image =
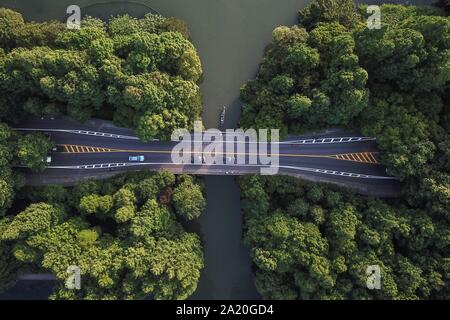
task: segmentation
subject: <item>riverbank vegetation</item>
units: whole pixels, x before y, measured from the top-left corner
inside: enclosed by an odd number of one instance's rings
[[[3,93],[0,98],[0,117],[12,123],[26,116],[50,116],[67,115],[79,121],[84,121],[94,116],[114,121],[118,125],[135,129],[142,140],[149,140],[153,138],[168,139],[175,128],[190,128],[201,113],[201,98],[198,83],[202,74],[201,63],[195,48],[189,40],[186,24],[177,19],[148,14],[142,19],[136,19],[127,15],[113,17],[107,22],[88,17],[82,20],[80,29],[69,29],[61,22],[26,23],[21,14],[8,9],[0,9],[0,89]]]
[[[40,133],[29,133],[25,134],[14,131],[6,124],[0,122],[0,217],[4,215],[13,202],[15,191],[23,187],[24,183],[24,179],[21,174],[12,169],[13,166],[22,166],[26,167],[32,171],[37,172],[42,171],[47,165],[46,159],[49,152],[53,146],[53,144],[48,137]]]
[[[203,264],[203,252],[199,237],[195,234],[186,232],[180,223],[198,215],[204,208],[203,187],[195,178],[185,175],[175,176],[168,172],[140,172],[126,174],[104,181],[86,181],[69,188],[54,186],[39,188],[23,188],[17,197],[22,204],[18,213],[0,219],[0,251],[3,257],[0,263],[0,276],[3,286],[13,283],[18,272],[34,271],[54,274],[57,278],[57,284],[51,298],[56,299],[141,299],[149,296],[159,299],[186,299],[195,291]],[[69,290],[65,284],[70,274],[67,270],[69,266],[78,266],[81,271],[81,290]],[[200,194],[195,199],[175,200],[176,193],[186,193],[185,188],[199,189]]]
[[[242,204],[245,220],[245,242],[251,249],[251,256],[256,267],[255,282],[258,290],[265,299],[449,299],[449,265],[448,248],[450,244],[450,233],[448,220],[438,213],[418,207],[408,206],[405,202],[374,199],[351,194],[335,187],[309,183],[290,177],[270,177],[244,176],[239,179],[243,199]],[[378,265],[381,270],[381,290],[367,290],[367,266]]]
[[[198,85],[202,72],[200,60],[190,40],[186,24],[181,20],[148,14],[141,20],[126,15],[113,17],[107,22],[88,17],[82,20],[80,29],[69,29],[61,22],[26,22],[20,13],[0,7],[0,147],[0,291],[7,289],[17,280],[18,275],[28,272],[52,273],[57,277],[57,284],[51,298],[56,299],[139,299],[150,297],[157,299],[186,299],[195,291],[203,264],[203,252],[199,236],[184,230],[182,224],[199,217],[205,207],[203,186],[197,178],[185,175],[175,176],[168,172],[124,174],[110,180],[82,182],[73,187],[49,186],[44,188],[26,187],[23,176],[13,167],[24,166],[33,171],[42,171],[47,165],[47,156],[54,145],[44,133],[23,134],[11,129],[25,118],[67,116],[82,122],[92,117],[102,118],[135,130],[141,140],[168,139],[175,128],[190,128],[201,114],[201,98]],[[70,265],[81,269],[81,290],[71,290],[65,286]]]
[[[450,126],[450,44],[447,39],[450,32],[450,18],[438,8],[391,5],[381,5],[381,29],[367,29],[365,5],[358,7],[350,0],[316,0],[299,12],[299,25],[292,27],[279,27],[273,31],[273,40],[267,49],[257,78],[242,86],[241,97],[244,103],[241,122],[244,127],[281,128],[284,135],[314,129],[338,126],[360,130],[364,135],[376,137],[381,151],[381,160],[391,174],[399,178],[403,183],[402,198],[392,202],[355,196],[323,186],[304,184],[294,179],[248,177],[240,179],[246,223],[246,241],[252,248],[252,255],[257,268],[257,286],[264,297],[285,299],[338,298],[393,298],[397,299],[448,298],[450,293],[445,284],[449,282],[450,213]],[[379,264],[384,274],[382,290],[368,291],[365,284],[365,266]]]

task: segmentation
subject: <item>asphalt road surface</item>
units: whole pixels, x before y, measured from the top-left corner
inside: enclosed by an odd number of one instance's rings
[[[227,149],[226,141],[233,140],[232,136],[223,133],[223,156],[218,157],[216,163],[208,161],[207,153],[202,153],[202,148],[188,150],[186,161],[172,161],[172,152],[178,142],[170,142],[153,141],[145,143],[140,141],[131,130],[119,128],[102,121],[94,121],[83,125],[72,121],[60,119],[33,119],[15,126],[18,131],[41,131],[49,134],[57,149],[50,154],[52,161],[43,173],[38,174],[26,173],[32,184],[51,184],[58,183],[59,179],[76,176],[96,177],[100,178],[107,174],[114,174],[128,170],[156,170],[165,169],[177,173],[183,173],[207,175],[231,175],[260,174],[262,168],[268,168],[268,162],[263,162],[258,153],[257,144],[242,140],[234,145],[234,149]],[[396,196],[399,189],[399,182],[387,174],[385,167],[379,163],[379,152],[375,139],[358,135],[326,134],[324,135],[293,137],[279,143],[267,152],[269,158],[279,158],[274,163],[274,173],[299,177],[309,180],[333,183],[359,190],[363,193],[379,196]],[[201,142],[196,145],[206,147],[210,142]]]

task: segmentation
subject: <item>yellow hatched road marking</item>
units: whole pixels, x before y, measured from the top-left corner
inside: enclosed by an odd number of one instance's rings
[[[372,163],[372,160],[369,158],[368,157],[366,153],[362,153],[360,154],[363,159],[364,162]]]
[[[380,164],[377,160],[374,155],[376,153],[367,152],[365,153],[356,153],[342,154],[338,154],[333,156],[329,156],[329,157],[334,158],[340,160],[358,162],[363,163]]]
[[[372,163],[378,163],[377,159],[374,157],[372,153],[365,153],[366,158]]]
[[[377,157],[376,159],[375,156],[372,154],[374,153],[369,153],[370,157],[373,159],[374,163],[378,163]]]
[[[63,152],[70,153],[91,153],[102,152],[121,151],[119,150],[115,150],[107,148],[97,147],[86,146],[74,145],[63,145]]]

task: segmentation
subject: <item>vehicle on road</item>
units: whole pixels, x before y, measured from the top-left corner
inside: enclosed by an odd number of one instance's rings
[[[50,164],[52,160],[51,156],[47,156],[45,160],[47,164]]]
[[[143,155],[140,155],[136,156],[129,156],[129,161],[136,162],[142,162],[146,159],[145,158]]]

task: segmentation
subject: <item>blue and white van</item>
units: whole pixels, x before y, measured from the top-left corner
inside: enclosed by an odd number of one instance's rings
[[[129,156],[129,161],[134,162],[142,162],[146,159],[145,158],[143,155],[140,155],[136,156]]]

